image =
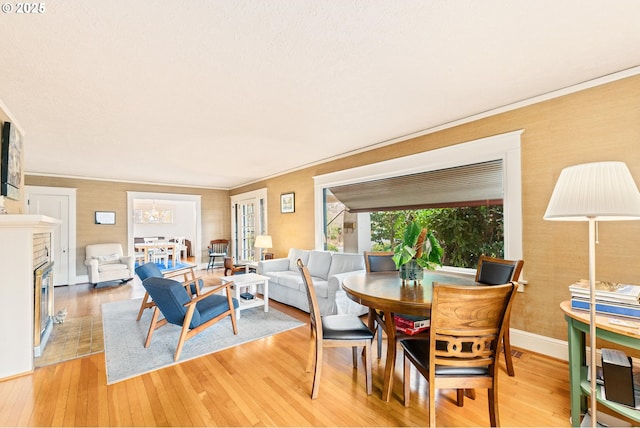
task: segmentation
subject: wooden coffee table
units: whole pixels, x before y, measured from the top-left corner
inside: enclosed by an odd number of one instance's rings
[[[264,312],[268,312],[268,283],[269,277],[253,273],[249,273],[245,274],[240,274],[220,277],[223,283],[233,282],[234,297],[238,300],[239,306],[236,312],[236,318],[240,318],[240,314],[242,310],[255,307],[264,306]],[[263,298],[259,298],[256,294],[258,284],[263,284]],[[240,294],[246,292],[253,294],[253,299],[248,300],[241,297]]]

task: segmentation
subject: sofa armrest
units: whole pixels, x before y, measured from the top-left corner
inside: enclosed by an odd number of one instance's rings
[[[357,270],[359,271],[354,271],[335,274],[328,278],[328,295],[329,299],[335,299],[336,293],[337,291],[342,289],[342,283],[345,278],[352,275],[360,273],[365,273],[367,270]]]
[[[131,275],[133,276],[134,274],[134,268],[135,260],[133,256],[124,256],[120,257],[121,264],[122,263],[127,265]]]
[[[94,278],[98,278],[99,276],[99,270],[98,272],[99,263],[97,259],[89,259],[85,260],[84,264],[88,267],[88,276],[90,281],[93,281]]]
[[[257,271],[258,274],[268,274],[269,272],[284,271],[289,271],[289,258],[279,258],[277,259],[272,259],[259,261]]]

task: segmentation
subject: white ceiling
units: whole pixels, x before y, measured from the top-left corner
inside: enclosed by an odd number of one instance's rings
[[[457,0],[365,0],[214,1],[144,0],[46,0],[44,14],[15,14],[16,2],[7,2],[15,11],[0,14],[0,98],[25,134],[25,169],[27,173],[223,188],[230,188],[326,159],[640,65],[640,0]]]

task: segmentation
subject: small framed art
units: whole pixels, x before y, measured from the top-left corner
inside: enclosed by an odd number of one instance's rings
[[[285,193],[281,194],[281,213],[291,213],[295,212],[295,196],[294,192],[288,192],[290,193]]]
[[[115,212],[108,212],[96,211],[95,214],[95,224],[106,225],[115,225],[116,221]]]

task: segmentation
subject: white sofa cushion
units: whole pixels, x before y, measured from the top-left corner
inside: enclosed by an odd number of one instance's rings
[[[333,253],[332,256],[329,272],[327,278],[340,273],[358,271],[365,269],[364,256],[360,254],[348,253]]]
[[[94,256],[91,258],[98,260],[99,265],[110,264],[121,264],[120,257],[122,256],[119,254],[117,254],[113,253],[115,254],[103,255]]]
[[[314,277],[321,278],[325,281],[328,277],[328,273],[332,262],[332,253],[325,251],[311,251],[309,255],[308,260],[307,267],[311,276]]]
[[[259,261],[257,270],[259,274],[269,274],[270,277],[272,272],[289,272],[289,258],[280,258],[278,259],[272,259]]]
[[[287,271],[285,272],[281,272],[275,275],[278,284],[295,290],[304,290],[303,285],[301,274],[296,274],[292,272]]]
[[[310,251],[308,250],[303,250],[294,248],[290,248],[288,256],[289,262],[289,271],[299,273],[299,269],[297,266],[297,259],[301,259],[304,264],[307,265]]]

